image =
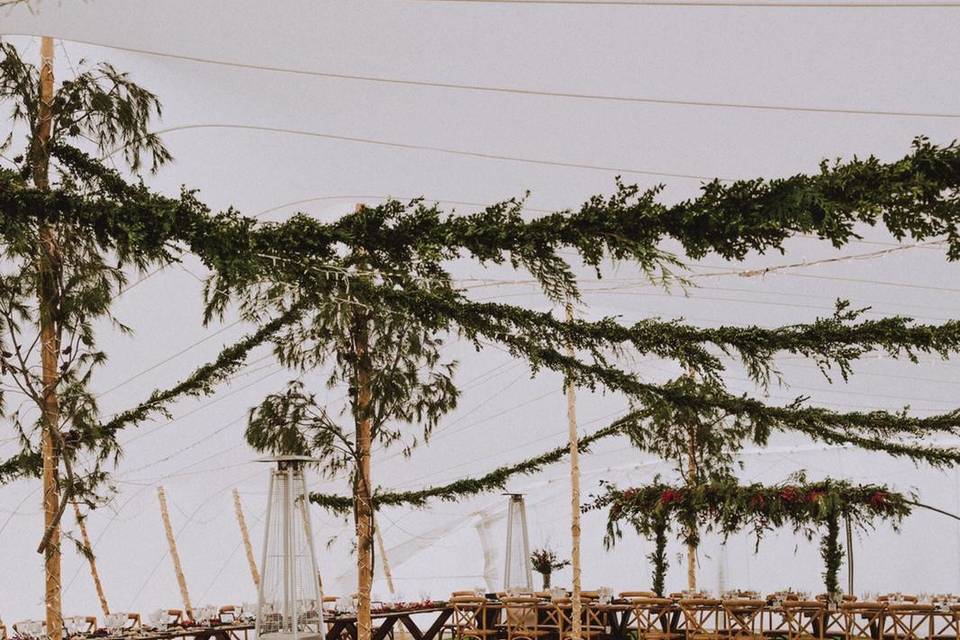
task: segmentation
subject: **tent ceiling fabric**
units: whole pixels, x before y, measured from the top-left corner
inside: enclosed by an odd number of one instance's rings
[[[472,157],[305,135],[196,125],[265,127],[475,153],[679,174],[732,177],[775,176],[813,170],[823,157],[873,153],[885,159],[900,157],[918,133],[944,144],[957,136],[956,119],[801,113],[628,103],[411,86],[215,65],[113,49],[119,47],[270,67],[432,82],[683,100],[960,114],[960,40],[955,37],[958,10],[753,9],[414,2],[185,2],[37,0],[0,9],[0,32],[37,57],[36,34],[57,36],[57,74],[64,78],[81,59],[110,61],[159,94],[165,107],[161,128],[178,129],[164,136],[177,161],[147,180],[163,191],[195,186],[210,204],[278,220],[298,209],[324,219],[349,210],[356,201],[389,195],[482,203],[532,192],[529,203],[535,210],[575,206],[591,194],[611,191],[616,172]],[[163,479],[187,579],[198,604],[249,601],[253,596],[229,492],[241,488],[255,545],[262,535],[266,474],[241,440],[247,407],[291,377],[259,351],[254,362],[213,398],[182,402],[171,424],[157,423],[126,435],[116,500],[88,518],[108,597],[116,610],[148,610],[176,604],[176,586],[168,562],[152,485]],[[623,265],[598,283],[584,270],[587,314],[685,317],[700,324],[783,324],[830,313],[837,296],[880,315],[900,312],[931,322],[960,316],[958,273],[937,248],[919,248],[878,257],[782,271],[763,278],[709,277],[687,297],[644,286],[635,270]],[[565,406],[560,381],[547,373],[534,378],[498,351],[477,355],[467,345],[456,345],[465,391],[459,410],[438,428],[433,444],[405,460],[396,451],[376,452],[375,482],[406,489],[468,475],[554,447],[565,439]],[[111,362],[97,382],[102,404],[107,413],[130,405],[245,332],[240,324],[200,327],[200,266],[189,260],[136,286],[117,300],[118,315],[137,330],[136,337],[105,336]],[[499,495],[424,510],[389,510],[380,520],[386,545],[404,556],[392,569],[406,599],[484,583],[485,561],[473,514],[498,512]],[[774,400],[809,393],[816,401],[843,408],[911,406],[920,415],[957,405],[957,363],[933,364],[926,357],[922,369],[881,359],[864,362],[850,385],[830,387],[806,362],[784,359],[781,369],[795,388],[770,390]],[[893,558],[886,567],[859,561],[862,589],[960,591],[960,532],[954,523],[920,513],[897,535],[883,529],[859,543],[858,558]],[[956,475],[916,470],[911,464],[782,439],[771,453],[747,458],[744,477],[775,481],[796,468],[919,489],[926,502],[954,510],[960,499]],[[6,621],[41,615],[41,560],[32,550],[40,533],[39,496],[30,482],[0,488],[1,566],[24,581],[18,590],[0,589]],[[734,540],[726,551],[726,584],[767,589],[787,586],[763,569],[788,560],[796,569],[795,587],[817,588],[820,568],[816,549],[785,536],[765,540],[755,558],[748,540]],[[602,519],[584,519],[585,586],[647,587],[646,542],[602,551]],[[566,549],[565,469],[558,467],[510,486],[528,494],[531,545]],[[663,469],[632,451],[624,440],[610,440],[583,458],[585,495],[602,479],[641,482]],[[316,512],[321,543],[321,571],[339,577],[351,567],[345,523]],[[70,613],[95,612],[98,606],[82,558],[70,550],[65,561],[65,603]],[[603,425],[625,407],[621,397],[583,394],[578,409],[584,430]],[[817,260],[835,254],[812,240],[797,239],[786,256],[753,256],[744,267]],[[696,179],[624,175],[644,185],[665,182],[667,200],[690,196],[698,186]],[[476,298],[535,296],[526,284],[476,289]],[[653,380],[677,374],[673,365],[645,359],[635,365]],[[714,582],[717,541],[705,541],[704,583]],[[502,545],[502,520],[484,530],[494,545]],[[503,273],[460,270],[462,279],[503,277]],[[935,552],[915,541],[932,533],[943,547]],[[885,246],[853,244],[845,254],[869,253]],[[313,488],[343,490],[344,482],[314,482]],[[868,230],[867,240],[888,243],[890,238]],[[429,552],[406,554],[427,539]],[[733,373],[731,387],[749,390]]]

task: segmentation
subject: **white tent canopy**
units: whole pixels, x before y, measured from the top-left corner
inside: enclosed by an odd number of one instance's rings
[[[546,211],[577,205],[592,194],[612,191],[616,175],[645,186],[663,182],[667,201],[692,196],[701,176],[756,177],[814,171],[821,158],[873,153],[888,161],[904,155],[918,133],[944,144],[956,137],[958,118],[836,113],[836,110],[960,114],[958,8],[753,8],[430,2],[148,2],[37,0],[0,9],[0,32],[36,59],[38,34],[57,37],[56,75],[66,78],[82,59],[110,62],[162,97],[164,138],[176,159],[148,182],[172,194],[186,184],[214,207],[236,206],[245,213],[279,220],[299,209],[324,220],[386,196],[424,196],[460,210],[530,192],[529,208]],[[216,396],[178,404],[173,422],[160,421],[125,434],[116,499],[87,519],[108,598],[114,610],[148,610],[178,602],[152,487],[163,482],[194,604],[251,601],[254,597],[229,492],[240,487],[256,547],[263,530],[265,472],[242,440],[246,411],[291,377],[264,350]],[[710,276],[689,292],[656,290],[628,265],[611,268],[602,282],[583,270],[586,316],[679,317],[707,326],[753,322],[773,326],[829,315],[836,297],[848,298],[875,316],[903,313],[933,323],[960,316],[958,270],[935,245],[892,251],[891,237],[865,229],[865,242],[853,243],[839,254],[861,259],[789,268],[754,278]],[[557,375],[534,377],[503,353],[455,345],[464,392],[459,409],[439,426],[431,443],[406,459],[396,450],[374,452],[374,484],[407,489],[468,476],[557,446],[566,440],[565,400]],[[104,334],[110,361],[95,383],[105,412],[126,408],[210,357],[246,330],[232,319],[204,329],[200,323],[201,265],[189,261],[145,280],[116,300],[118,316],[137,330],[134,338]],[[401,596],[406,600],[497,582],[504,538],[501,496],[494,495],[421,509],[388,509],[378,518]],[[771,402],[802,394],[835,409],[903,407],[925,416],[958,405],[958,364],[923,359],[919,368],[878,357],[860,364],[851,383],[830,386],[809,362],[785,357],[780,367],[791,388],[771,388]],[[960,529],[955,521],[919,512],[896,534],[883,527],[857,543],[858,590],[960,591]],[[918,490],[926,503],[960,510],[960,477],[861,452],[812,446],[800,438],[780,437],[768,451],[746,454],[743,478],[776,481],[799,469]],[[37,483],[23,482],[0,488],[0,565],[8,577],[0,588],[0,614],[7,622],[42,614],[42,560],[34,551],[42,528]],[[754,556],[752,540],[737,538],[728,543],[724,571],[727,586],[819,588],[822,567],[816,547],[785,533],[765,539]],[[584,518],[584,587],[644,588],[649,585],[648,543],[629,536],[611,552],[604,551],[602,513]],[[534,477],[516,479],[509,488],[526,494],[531,547],[548,543],[564,555],[569,544],[566,470],[560,465]],[[584,496],[597,490],[599,479],[639,484],[668,469],[612,438],[582,458]],[[353,593],[350,524],[315,510],[326,592]],[[456,272],[478,299],[537,299],[531,284],[477,281],[515,278],[514,274],[460,266]],[[65,550],[65,614],[96,612],[99,607],[81,555]],[[623,397],[579,394],[581,432],[602,426],[626,409]],[[752,256],[742,268],[815,261],[839,255],[814,239],[796,239],[787,255]],[[720,542],[708,537],[701,550],[702,584],[716,588]],[[678,374],[670,363],[641,359],[634,366],[653,381]],[[693,264],[694,273],[714,273],[731,267],[712,256]],[[346,492],[346,482],[312,480],[313,488]],[[683,570],[674,560],[667,587],[681,586]],[[744,376],[732,372],[731,388],[752,391]]]

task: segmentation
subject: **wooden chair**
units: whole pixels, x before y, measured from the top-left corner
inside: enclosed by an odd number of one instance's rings
[[[12,624],[12,627],[16,636],[24,637],[31,636],[28,632],[28,628],[33,625],[39,623],[41,630],[39,634],[40,637],[46,637],[46,623],[42,621],[23,620]]]
[[[844,640],[877,640],[882,628],[883,616],[886,604],[878,602],[845,602],[840,605],[844,629]]]
[[[453,638],[472,638],[480,640],[485,640],[496,635],[497,631],[488,627],[487,600],[472,594],[455,596],[450,599],[449,604],[452,610],[450,622],[445,627],[451,634]]]
[[[726,624],[726,635],[732,640],[755,640],[763,635],[762,631],[763,613],[766,606],[766,601],[757,599],[748,599],[738,598],[722,600],[721,604]]]
[[[763,608],[761,635],[765,638],[772,640],[784,640],[788,638],[789,633],[789,629],[787,613],[782,606],[775,606],[772,604]],[[776,599],[772,596],[768,596],[768,602]],[[782,604],[785,600],[782,599],[778,601]]]
[[[561,640],[572,637],[573,619],[572,598],[563,598],[552,602],[546,609],[545,626]],[[595,638],[603,634],[605,630],[602,625],[592,624],[588,602],[581,602],[581,635],[585,638]]]
[[[824,616],[826,609],[825,603],[821,601],[785,600],[782,606],[787,626],[787,640],[823,640],[826,628]]]
[[[705,598],[689,598],[679,600],[679,606],[683,614],[684,627],[687,640],[720,640],[726,637],[723,621],[724,611],[720,600]]]
[[[932,634],[931,638],[934,640],[960,640],[960,605],[952,605],[943,610],[936,610],[932,615]]]
[[[503,624],[506,640],[513,640],[518,638],[526,640],[536,640],[550,634],[550,629],[541,627],[539,616],[540,600],[532,596],[520,596],[518,597],[506,597],[501,599],[503,610]]]
[[[650,597],[638,597],[631,599],[633,622],[637,640],[679,640],[684,637],[684,633],[678,629],[680,611],[674,601],[668,598]]]
[[[140,631],[142,627],[140,614],[131,612],[127,614],[127,620],[124,626],[124,630],[136,631]]]
[[[888,604],[882,620],[883,638],[889,638],[893,640],[927,640],[933,633],[934,606],[930,604],[923,604],[909,603],[907,604]]]
[[[219,607],[218,613],[220,622],[224,624],[228,624],[236,622],[238,618],[239,607],[232,605],[224,605]]]
[[[654,592],[650,591],[624,591],[619,593],[619,599],[649,598],[659,598]]]

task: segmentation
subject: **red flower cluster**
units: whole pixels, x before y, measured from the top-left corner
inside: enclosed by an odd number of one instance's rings
[[[765,504],[765,498],[763,494],[757,493],[751,497],[750,502],[750,506],[754,508],[763,507]]]
[[[809,503],[814,503],[820,500],[820,498],[824,496],[826,492],[821,490],[815,490],[809,492],[806,497],[806,501]]]
[[[671,503],[680,501],[683,497],[683,492],[678,490],[671,489],[667,489],[663,491],[660,497],[660,503],[663,505],[671,504]]]
[[[800,497],[798,490],[792,486],[788,486],[783,488],[780,492],[780,497],[786,502],[795,502]]]
[[[875,491],[870,498],[870,503],[873,507],[877,508],[885,506],[887,502],[887,494],[882,491]]]

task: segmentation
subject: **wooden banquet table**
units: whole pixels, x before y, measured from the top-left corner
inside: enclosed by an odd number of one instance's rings
[[[855,608],[823,608],[816,612],[803,611],[802,615],[809,620],[810,633],[790,633],[782,626],[776,631],[770,617],[754,617],[759,627],[736,634],[738,638],[783,638],[801,636],[809,639],[902,640],[960,640],[960,603],[941,608],[930,605],[884,605],[877,610],[878,603],[860,603],[869,607],[866,612],[858,610],[855,603],[848,603]],[[439,604],[431,607],[373,611],[373,640],[392,640],[397,632],[405,632],[414,640],[438,640],[445,634],[450,637],[453,606]],[[83,636],[86,640],[254,640],[254,624],[249,621],[209,626],[172,627],[162,631],[145,629],[112,636],[102,632]],[[635,603],[616,599],[610,604],[586,603],[602,626],[592,637],[602,640],[633,640],[638,633]],[[325,612],[326,635],[329,640],[356,640],[358,634],[355,614]],[[679,639],[689,636],[681,601],[674,600],[667,615],[660,618],[654,633]],[[486,628],[497,630],[490,638],[506,638],[502,625],[503,603],[490,599],[485,605]],[[538,622],[547,634],[543,639],[556,638],[556,630],[548,631],[550,614],[558,605],[545,599],[536,605]],[[731,635],[729,621],[717,618],[717,630],[704,636],[727,639]],[[769,602],[761,607],[764,615],[782,615],[785,609]]]

